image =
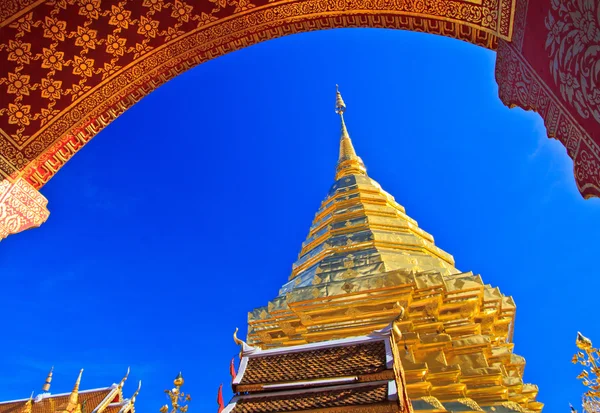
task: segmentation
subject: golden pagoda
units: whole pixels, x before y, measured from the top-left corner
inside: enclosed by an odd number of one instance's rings
[[[498,288],[485,284],[479,275],[458,270],[451,255],[437,247],[432,236],[420,228],[399,203],[368,175],[365,165],[356,153],[344,120],[346,106],[338,90],[336,96],[336,110],[341,120],[340,148],[334,183],[317,212],[288,280],[273,300],[249,313],[247,343],[237,339],[242,348],[239,372],[233,383],[234,397],[229,405],[219,409],[228,412],[313,411],[346,411],[489,412],[541,412],[543,404],[536,401],[538,386],[522,382],[525,359],[513,353],[514,345],[512,341],[516,307],[512,298],[502,294]],[[344,362],[357,342],[379,340],[385,330],[397,332],[385,340],[392,344],[395,384],[386,382],[392,374],[378,369],[379,400],[377,408],[364,405],[362,411],[360,391],[374,379],[369,375],[375,365],[367,363],[365,370],[347,371]],[[329,405],[322,400],[339,400],[337,396],[318,398],[329,391],[332,383],[339,387],[344,379],[350,380],[341,387],[350,404]],[[358,359],[382,360],[365,350]],[[328,358],[322,353],[324,348],[339,355]],[[411,399],[408,406],[393,400],[401,400],[405,396]],[[273,400],[288,400],[283,404],[273,404]]]
[[[27,399],[0,402],[0,413],[135,413],[135,401],[141,386],[141,381],[131,398],[124,398],[123,387],[129,375],[129,369],[119,383],[107,387],[88,390],[80,390],[83,368],[80,372],[70,393],[51,394],[50,390],[53,374],[53,367],[49,373],[42,388],[42,392],[33,398],[33,394]]]

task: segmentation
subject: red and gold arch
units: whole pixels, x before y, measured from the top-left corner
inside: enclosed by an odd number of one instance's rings
[[[190,68],[215,57],[259,42],[294,33],[340,27],[369,27],[403,29],[449,36],[497,51],[496,75],[501,99],[506,105],[535,110],[544,118],[549,137],[561,140],[573,160],[576,183],[585,198],[600,196],[600,7],[595,0],[123,0],[2,0],[0,6],[0,140],[0,238],[42,224],[48,217],[47,202],[38,191],[68,160],[105,126],[155,88]]]

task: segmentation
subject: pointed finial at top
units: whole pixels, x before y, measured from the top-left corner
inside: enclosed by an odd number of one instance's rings
[[[341,124],[341,137],[338,163],[336,173],[336,180],[349,175],[366,175],[366,169],[361,159],[357,156],[348,132],[343,116],[346,109],[346,106],[339,90],[339,86],[336,84],[336,113],[340,116]]]
[[[123,388],[125,381],[127,380],[130,373],[130,367],[128,367],[125,375],[120,382],[118,386],[119,388]]]
[[[32,392],[29,399],[27,401],[21,410],[20,413],[31,413],[32,411],[32,405],[34,392]]]
[[[138,384],[138,387],[130,399],[130,403],[133,404],[135,403],[136,398],[138,395],[140,391],[142,383],[141,379]]]
[[[69,398],[69,405],[75,406],[78,402],[78,393],[83,371],[83,369],[81,369],[78,377],[76,381],[73,389]]]
[[[52,366],[49,372],[44,384],[42,388],[42,391],[45,393],[49,392],[51,384],[53,373],[53,366]]]
[[[244,354],[250,354],[256,351],[257,349],[251,346],[250,346],[245,342],[237,337],[238,330],[237,326],[233,334],[233,338],[236,345],[240,346],[240,351],[239,356],[240,360],[243,358]]]
[[[184,383],[184,379],[181,372],[179,372],[179,373],[175,379],[174,380],[174,385],[177,387],[179,387],[183,385]]]
[[[591,340],[584,336],[579,332],[577,334],[576,344],[579,349],[586,350],[591,348],[592,344]]]
[[[236,328],[233,334],[233,338],[236,345],[239,345],[241,346],[245,343],[237,337],[237,334],[239,330],[236,326]]]
[[[335,110],[338,115],[342,115],[345,111],[346,110],[346,106],[339,90],[339,87],[336,83],[336,105]]]

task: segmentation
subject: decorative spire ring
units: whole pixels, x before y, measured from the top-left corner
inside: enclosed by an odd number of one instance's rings
[[[344,113],[346,109],[346,105],[340,93],[338,85],[336,85],[336,104],[335,111],[340,116],[341,126],[340,148],[339,153],[338,164],[336,170],[336,180],[349,175],[366,175],[366,169],[363,162],[357,155],[355,151],[344,120]]]
[[[336,105],[335,110],[338,115],[343,115],[346,109],[346,106],[344,102],[340,92],[339,91],[339,87],[336,83]]]
[[[53,369],[54,367],[52,366],[49,372],[44,384],[42,388],[42,391],[45,393],[49,392],[51,385],[53,373]]]

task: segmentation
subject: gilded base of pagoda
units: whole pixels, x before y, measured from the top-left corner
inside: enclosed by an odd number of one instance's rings
[[[361,335],[385,327],[405,308],[405,316],[398,325],[402,333],[403,340],[398,349],[406,377],[407,391],[417,410],[444,412],[448,403],[471,403],[475,412],[486,407],[503,407],[504,411],[541,411],[543,404],[535,401],[538,390],[537,386],[523,383],[522,378],[525,362],[523,358],[513,353],[512,337],[516,307],[511,297],[504,296],[499,290],[483,283],[480,276],[468,273],[446,276],[435,273],[411,273],[403,271],[393,271],[385,273],[296,289],[249,314],[249,344],[265,348],[281,347]],[[351,285],[351,290],[347,292],[340,288],[342,284]],[[326,295],[332,291],[339,291],[334,295]]]

